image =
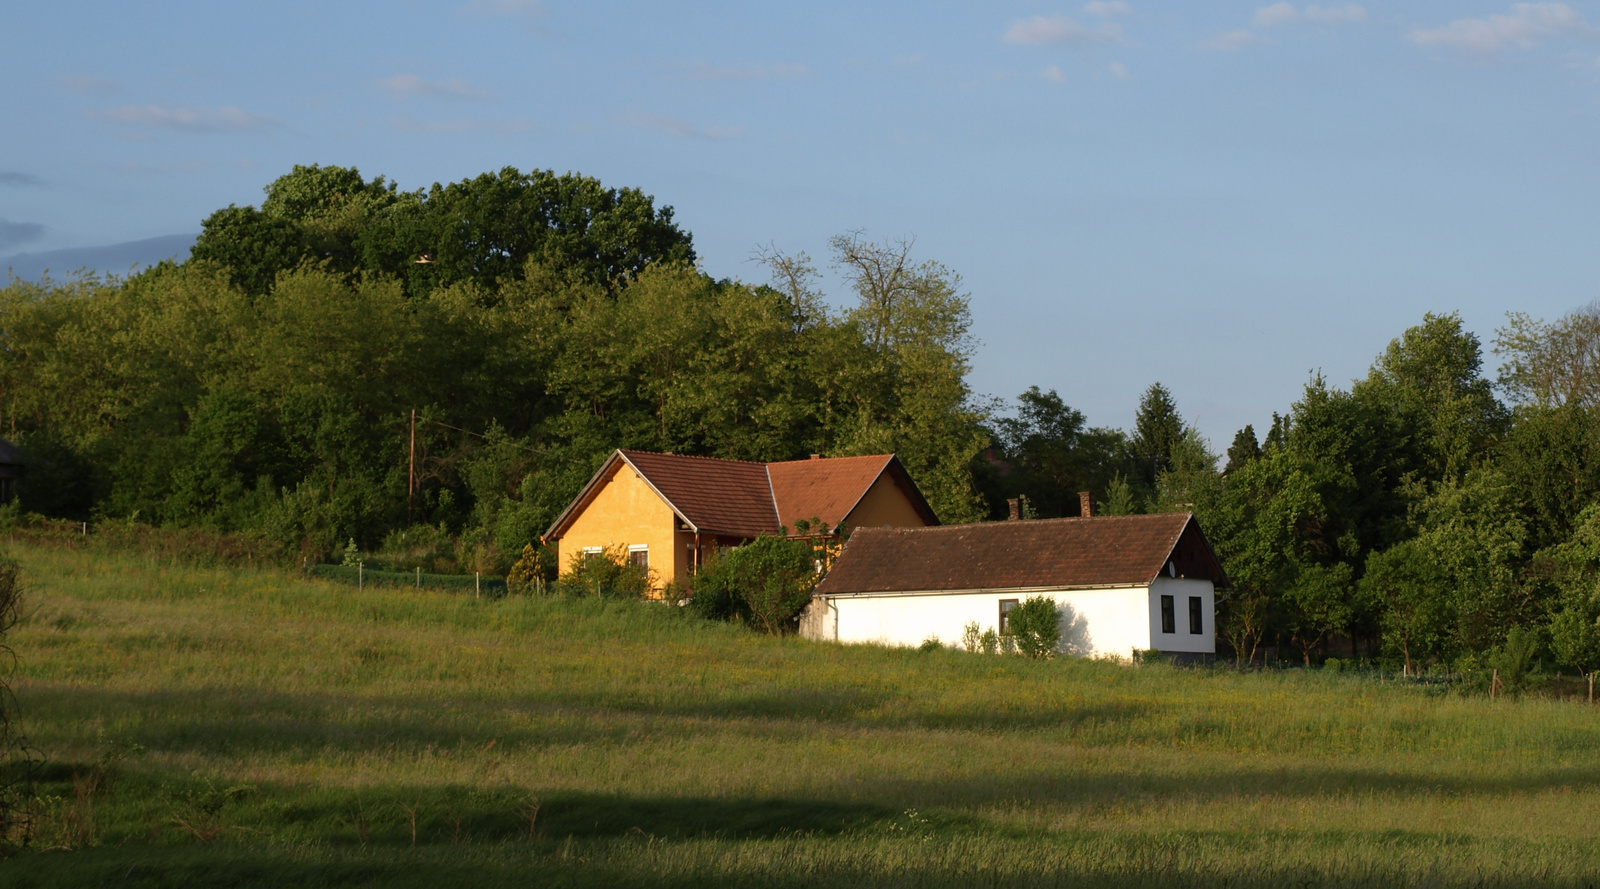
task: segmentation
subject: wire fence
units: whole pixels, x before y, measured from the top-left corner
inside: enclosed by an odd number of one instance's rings
[[[381,570],[358,566],[317,564],[306,569],[309,575],[338,583],[361,587],[365,586],[440,590],[456,593],[469,593],[489,597],[499,597],[508,594],[505,578],[468,575],[436,574],[415,570],[410,572]]]

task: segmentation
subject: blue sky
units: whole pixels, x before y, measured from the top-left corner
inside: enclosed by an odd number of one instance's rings
[[[1140,391],[1160,379],[1218,449],[1242,426],[1286,409],[1315,369],[1343,385],[1424,311],[1457,311],[1488,345],[1508,309],[1552,318],[1597,298],[1600,183],[1600,4],[1433,2],[1391,4],[1075,2],[726,4],[468,0],[444,3],[6,3],[7,49],[0,57],[0,254],[88,246],[187,232],[218,206],[260,202],[262,187],[297,163],[347,164],[414,189],[507,166],[581,171],[614,186],[637,186],[674,208],[714,276],[761,279],[750,254],[765,243],[823,258],[829,235],[860,228],[873,238],[916,237],[915,254],[955,268],[971,293],[979,347],[972,382],[980,392],[1010,399],[1029,385],[1053,388],[1097,425],[1129,426]]]

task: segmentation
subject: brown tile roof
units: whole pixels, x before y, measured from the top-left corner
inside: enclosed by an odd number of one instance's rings
[[[701,531],[750,537],[778,533],[779,523],[764,463],[625,450],[619,452],[688,522]]]
[[[789,461],[769,464],[618,449],[544,535],[550,539],[559,538],[615,472],[631,465],[691,526],[702,532],[744,537],[779,533],[780,526],[792,530],[797,520],[821,518],[832,527],[842,522],[880,476],[887,472],[931,525],[938,520],[898,460],[892,455]]]
[[[937,518],[894,455],[866,456],[788,461],[766,464],[780,522],[792,531],[796,522],[820,518],[832,529],[842,523],[879,477],[887,471],[911,500],[928,524],[937,524]]]
[[[981,523],[927,528],[862,528],[855,531],[832,568],[816,589],[817,596],[862,593],[1147,584],[1164,571],[1169,559],[1175,562],[1178,576],[1212,579],[1220,587],[1228,585],[1224,572],[1190,513],[1100,517]]]

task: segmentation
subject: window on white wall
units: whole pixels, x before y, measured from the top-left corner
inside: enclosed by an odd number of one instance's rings
[[[1189,634],[1203,634],[1202,604],[1202,598],[1197,596],[1188,596]]]
[[[1166,634],[1175,634],[1175,599],[1173,595],[1161,595],[1160,599],[1161,615],[1161,633]]]
[[[1007,599],[999,601],[999,611],[998,622],[1000,635],[1010,635],[1009,620],[1009,614],[1020,605],[1019,600],[1015,599]]]

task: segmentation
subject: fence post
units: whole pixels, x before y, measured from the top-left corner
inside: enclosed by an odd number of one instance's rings
[[[358,560],[358,591],[364,589],[364,561]]]
[[[415,588],[420,590],[420,566],[416,566],[415,570],[416,572]]]
[[[1496,668],[1493,672],[1490,693],[1490,697],[1491,701],[1495,700],[1496,694],[1501,681],[1498,678],[1498,671]]]
[[[475,598],[481,598],[481,572],[475,572]]]

